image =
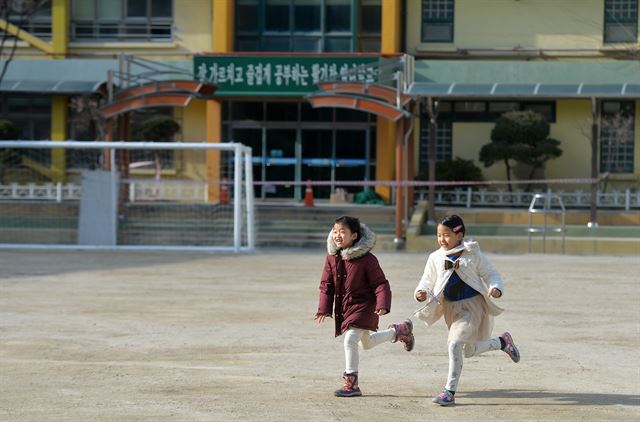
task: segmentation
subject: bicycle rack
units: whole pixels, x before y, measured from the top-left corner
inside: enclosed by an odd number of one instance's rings
[[[532,253],[532,233],[542,233],[542,253],[546,253],[546,235],[548,231],[562,233],[561,244],[561,248],[563,255],[565,251],[565,235],[566,229],[565,225],[566,217],[566,211],[561,197],[556,194],[552,194],[550,190],[545,194],[535,194],[532,199],[528,209],[528,252]],[[547,218],[547,214],[561,214],[561,227],[548,228]],[[537,213],[543,213],[543,227],[534,227],[532,223],[532,216]],[[542,208],[536,208],[536,205],[540,199],[543,199]],[[553,208],[553,200],[557,200],[558,209]]]

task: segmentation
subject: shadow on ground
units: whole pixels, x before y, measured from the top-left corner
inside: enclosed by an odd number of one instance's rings
[[[593,393],[569,393],[531,390],[488,390],[467,392],[460,394],[460,397],[478,399],[489,399],[496,398],[509,400],[513,400],[519,405],[569,405],[586,406],[590,405],[595,406],[620,405],[631,406],[640,406],[640,395],[634,395]],[[531,403],[526,403],[526,399],[531,399]],[[500,402],[501,406],[506,403]]]

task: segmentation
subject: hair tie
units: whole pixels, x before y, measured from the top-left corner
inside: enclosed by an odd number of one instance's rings
[[[463,226],[461,225],[459,225],[457,226],[452,229],[454,233],[456,233],[461,230]]]

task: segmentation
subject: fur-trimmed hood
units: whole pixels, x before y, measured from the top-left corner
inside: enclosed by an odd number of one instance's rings
[[[465,251],[472,252],[476,250],[479,250],[479,246],[477,242],[472,240],[465,240],[459,245],[451,249],[447,250],[443,249],[442,247],[436,251],[444,255],[451,255],[455,253]]]
[[[372,250],[376,242],[376,238],[375,233],[364,224],[360,223],[360,239],[350,247],[341,250],[342,259],[347,260],[355,259],[363,256]],[[338,253],[338,248],[332,237],[332,231],[330,231],[327,240],[327,251],[329,255],[334,255]]]

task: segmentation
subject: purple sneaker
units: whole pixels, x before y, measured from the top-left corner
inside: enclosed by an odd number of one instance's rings
[[[520,354],[518,349],[513,341],[512,337],[509,332],[504,332],[500,337],[506,344],[503,350],[515,363],[519,362],[520,358]]]
[[[404,343],[405,350],[410,352],[413,349],[415,342],[414,336],[412,332],[413,328],[412,320],[406,319],[404,322],[396,324],[389,325],[389,328],[394,328],[395,332],[395,337],[393,341],[394,343],[398,341]]]
[[[453,394],[446,389],[443,389],[437,396],[432,399],[432,402],[438,404],[442,406],[450,406],[454,404],[455,404],[455,398]]]

